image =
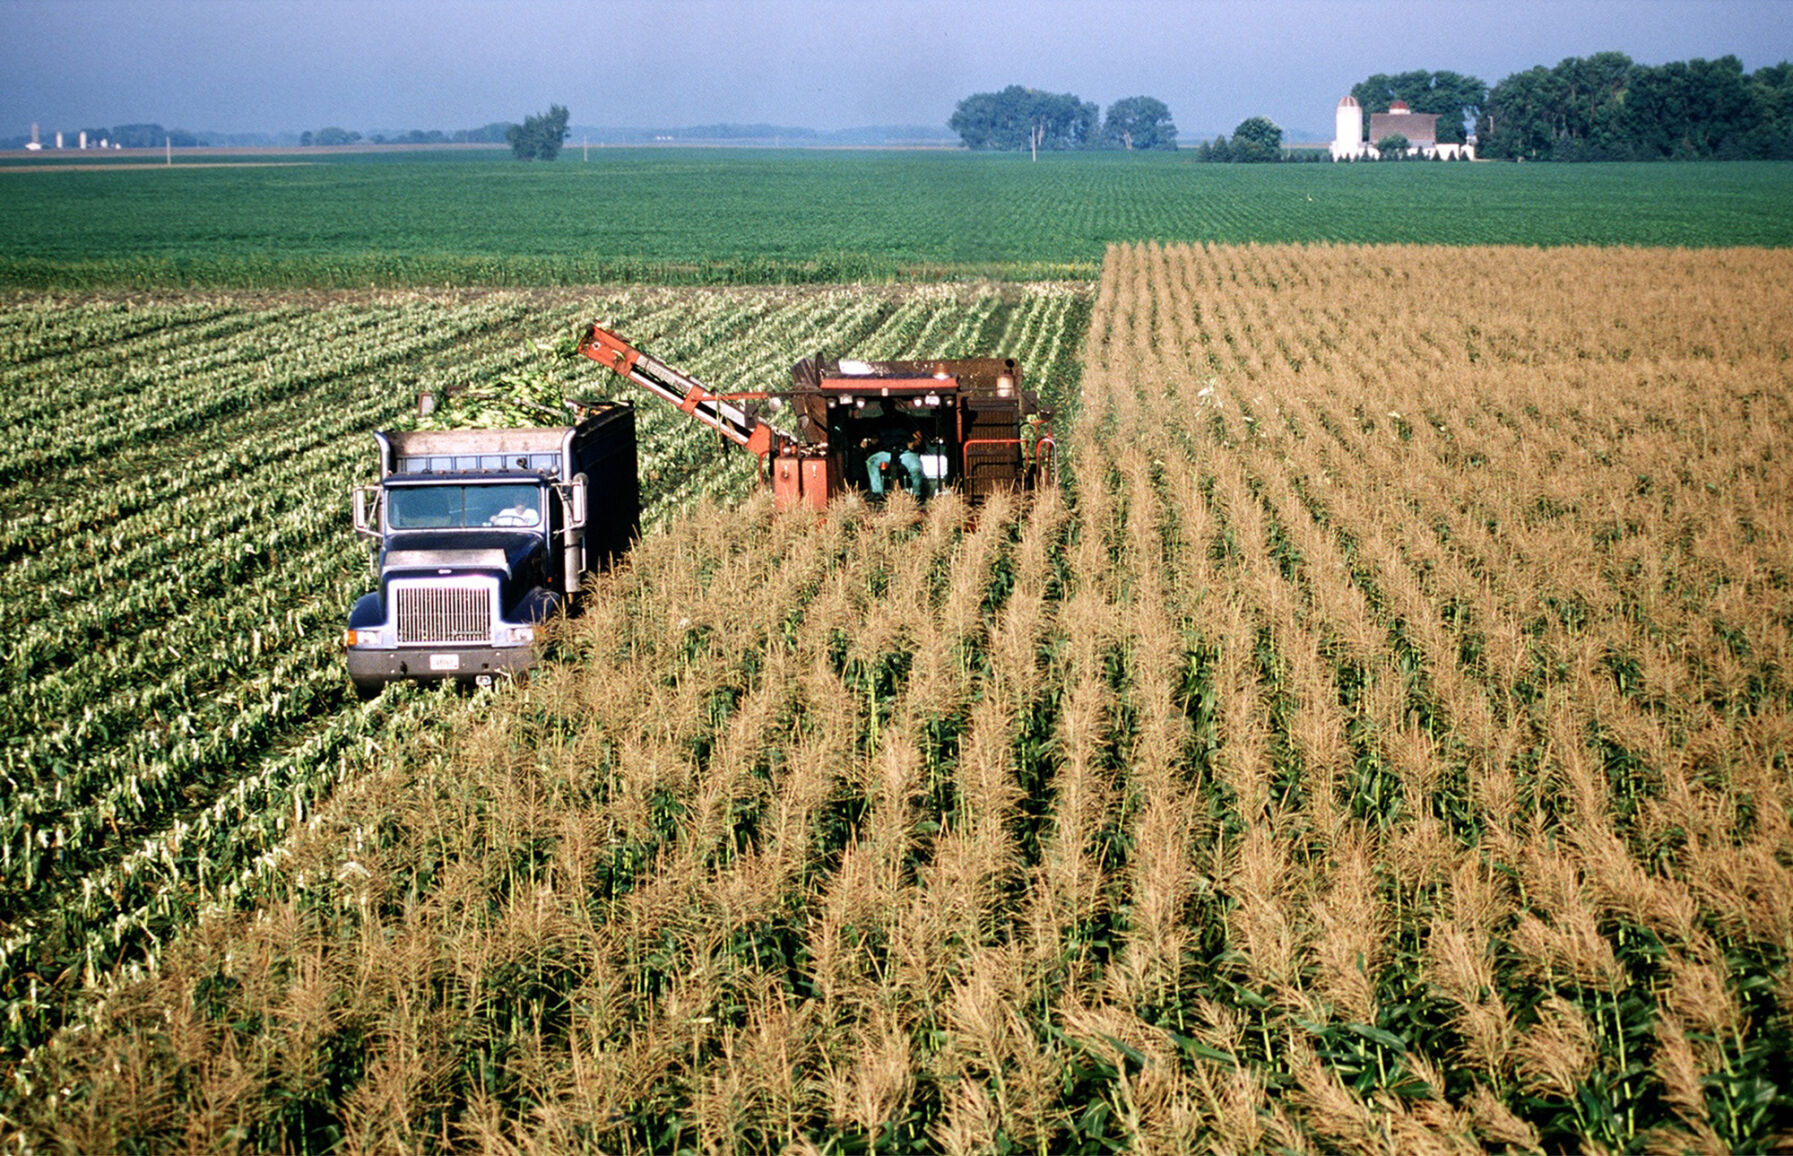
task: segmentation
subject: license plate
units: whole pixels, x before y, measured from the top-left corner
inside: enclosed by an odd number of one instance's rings
[[[452,653],[439,653],[430,655],[430,670],[435,671],[452,671],[460,669],[460,655]]]

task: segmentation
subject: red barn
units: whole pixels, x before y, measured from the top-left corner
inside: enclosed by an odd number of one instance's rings
[[[1397,134],[1406,138],[1412,148],[1425,152],[1435,148],[1437,141],[1437,114],[1416,114],[1403,102],[1395,101],[1387,113],[1373,113],[1370,118],[1369,142],[1373,144],[1385,138]]]

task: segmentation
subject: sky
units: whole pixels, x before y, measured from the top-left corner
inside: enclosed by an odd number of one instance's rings
[[[1494,84],[1514,71],[1613,49],[1645,63],[1736,55],[1748,71],[1793,57],[1793,0],[1258,0],[1025,0],[590,0],[584,3],[476,0],[0,0],[0,136],[135,123],[213,132],[294,132],[334,125],[362,132],[468,128],[567,106],[574,126],[672,127],[729,122],[835,129],[873,125],[944,125],[960,98],[1017,83],[1106,105],[1125,96],[1151,95],[1167,103],[1184,141],[1228,131],[1249,116],[1268,115],[1296,139],[1329,137],[1336,103],[1357,82],[1377,72],[1450,69]]]

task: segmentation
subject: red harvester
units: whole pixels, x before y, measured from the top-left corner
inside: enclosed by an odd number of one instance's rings
[[[998,489],[1029,489],[1056,481],[1056,443],[1048,425],[1051,415],[1023,385],[1020,367],[1010,358],[879,361],[807,358],[795,364],[788,394],[716,392],[594,324],[582,336],[577,349],[759,456],[780,510],[801,505],[820,510],[836,495],[853,489],[877,494],[905,488],[921,500],[946,487],[957,487],[974,501]],[[783,410],[794,433],[761,417],[761,408]]]

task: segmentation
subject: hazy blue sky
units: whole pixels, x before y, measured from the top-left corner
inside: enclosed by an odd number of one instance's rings
[[[995,2],[988,0],[601,0],[589,3],[476,0],[0,0],[0,134],[150,121],[197,131],[293,131],[335,124],[360,131],[471,127],[567,104],[575,124],[659,127],[730,121],[836,128],[875,124],[943,124],[961,97],[1016,82],[1103,103],[1143,93],[1166,100],[1185,139],[1230,128],[1249,115],[1266,114],[1289,130],[1329,132],[1336,99],[1368,74],[1423,68],[1468,72],[1492,84],[1516,70],[1611,48],[1648,63],[1736,54],[1750,70],[1793,57],[1793,0],[1452,0],[1365,2],[1359,0]]]

